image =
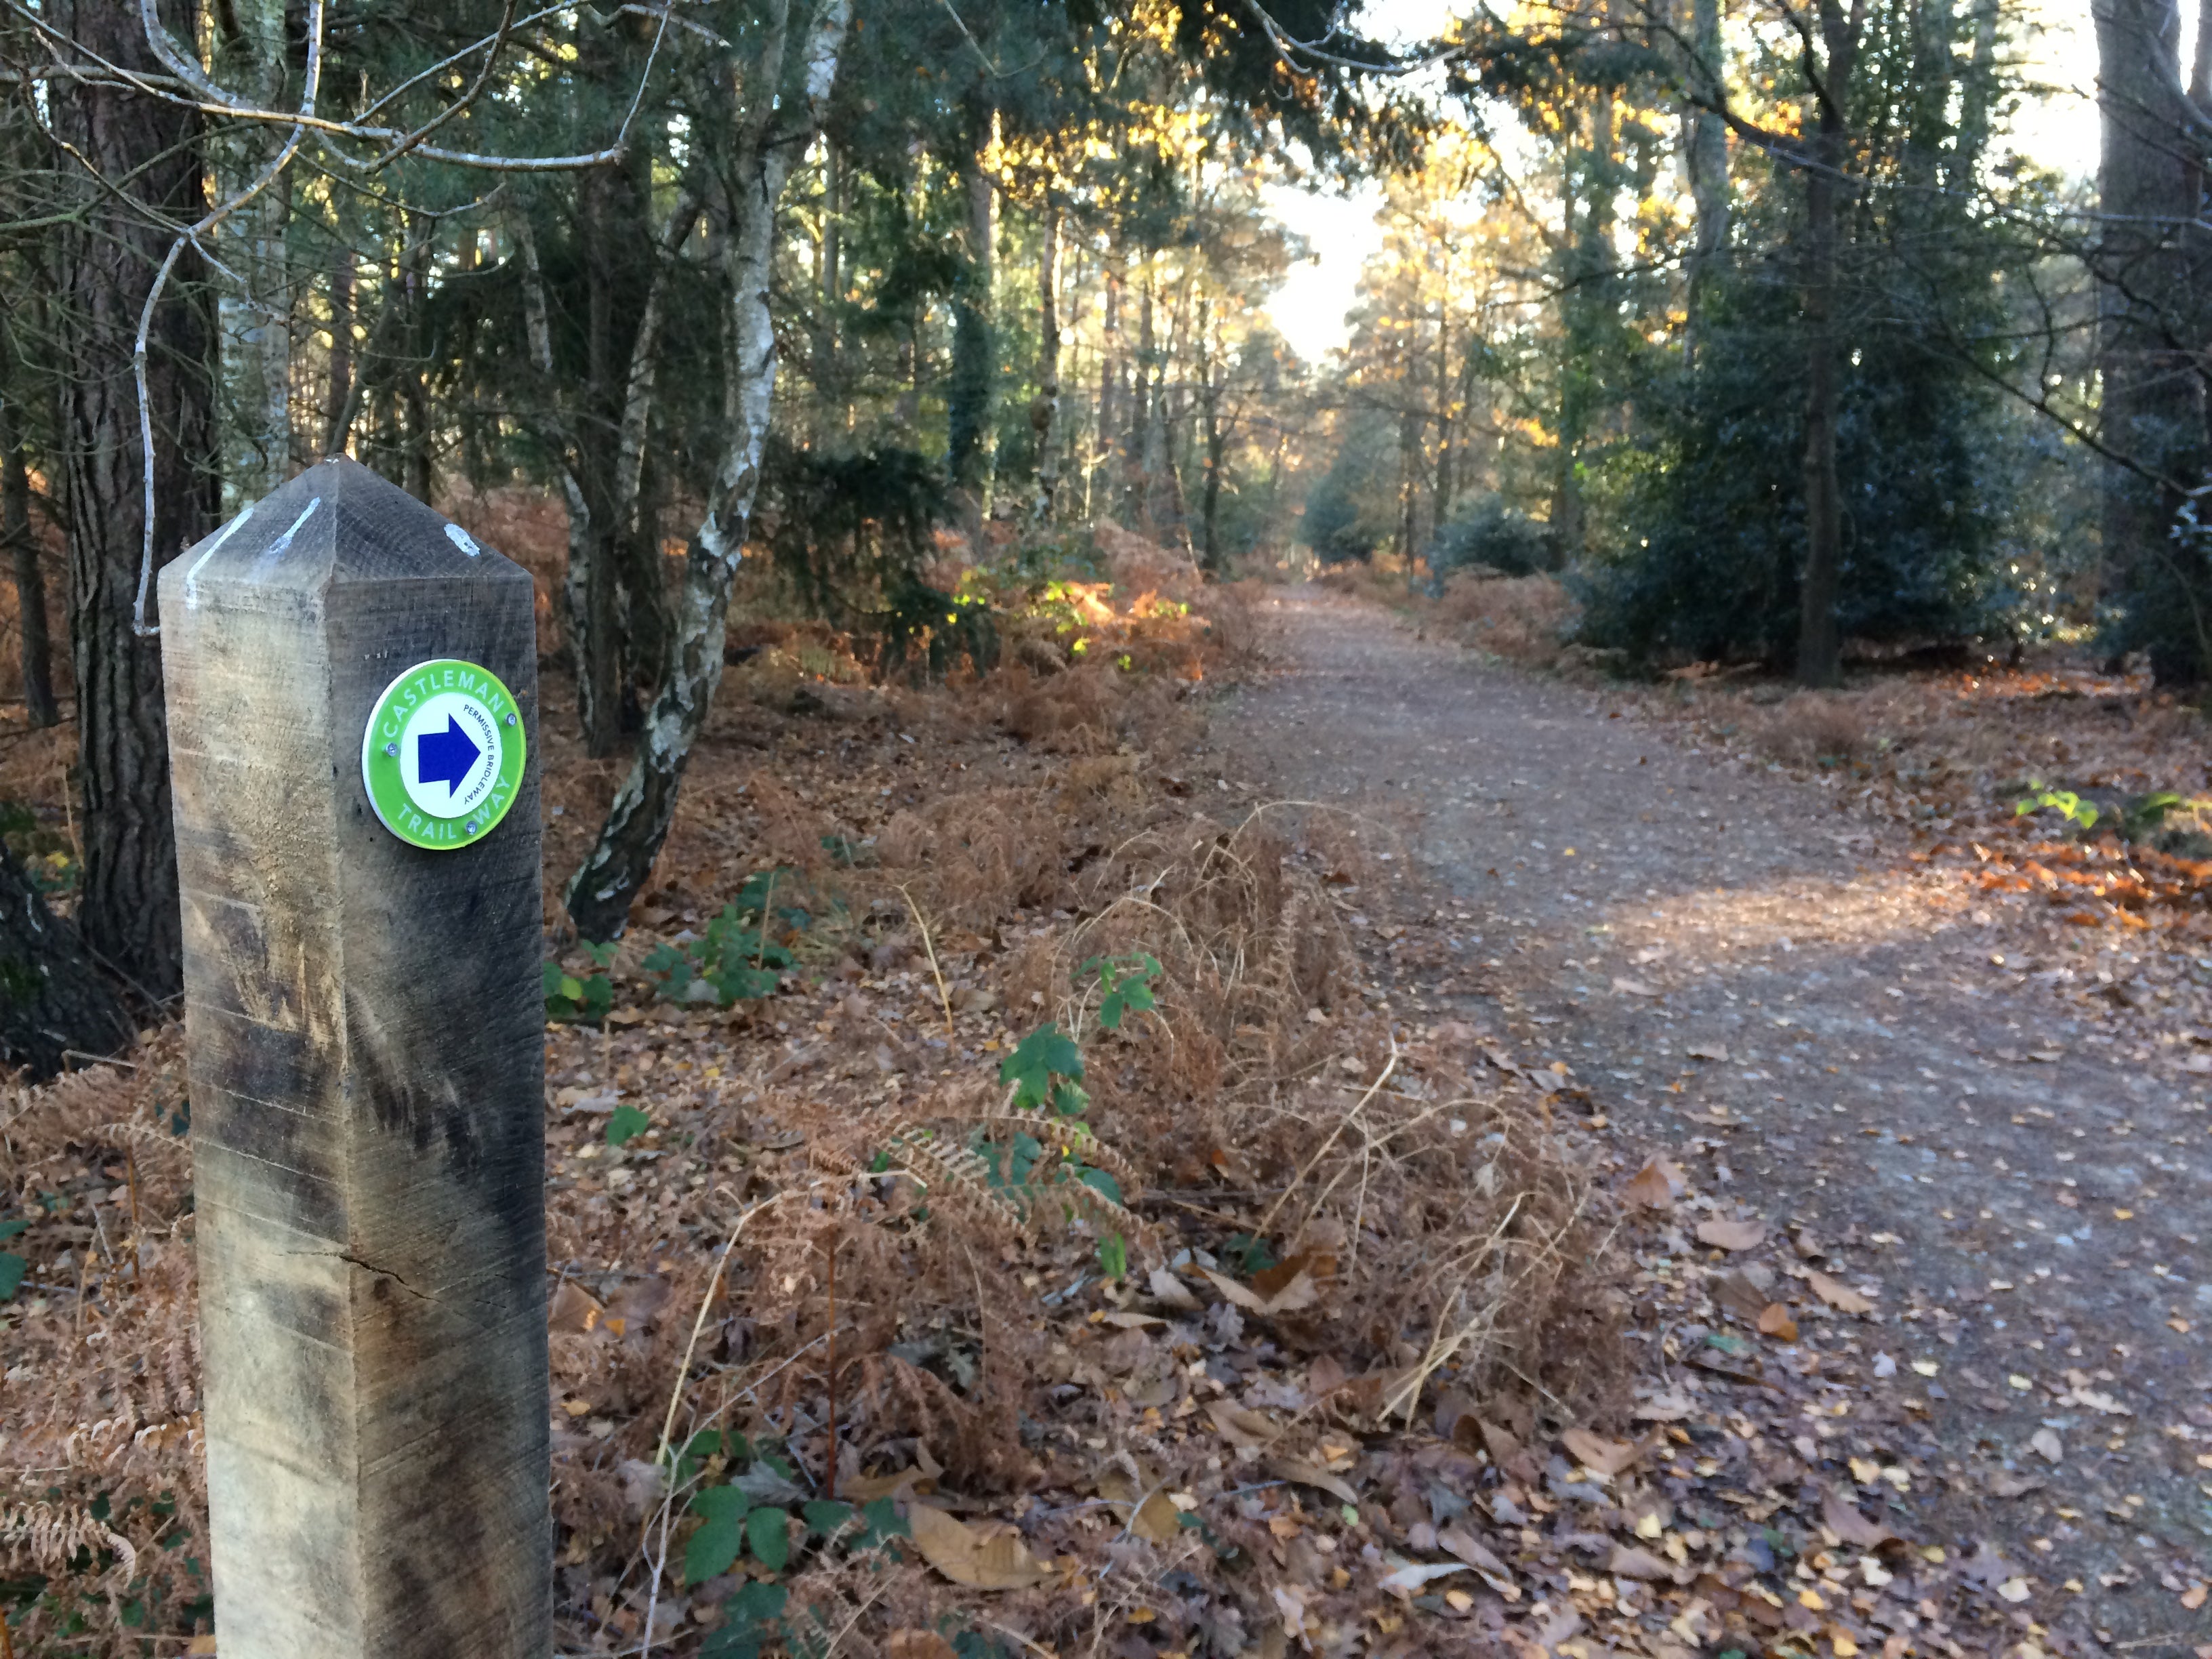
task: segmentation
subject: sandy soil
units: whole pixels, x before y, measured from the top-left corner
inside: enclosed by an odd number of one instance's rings
[[[2129,938],[2093,939],[2063,957],[2006,910],[1972,908],[1915,865],[1897,831],[1838,809],[1832,793],[1686,750],[1605,693],[1486,663],[1454,646],[1425,642],[1383,613],[1310,589],[1273,601],[1284,629],[1276,667],[1224,703],[1214,735],[1231,780],[1282,794],[1342,801],[1404,826],[1443,942],[1443,962],[1395,964],[1378,938],[1377,967],[1408,1020],[1454,1015],[1512,1038],[1516,1049],[1568,1066],[1634,1155],[1648,1145],[1829,1250],[1830,1268],[1879,1288],[1885,1347],[1915,1406],[1896,1433],[1942,1480],[1899,1496],[1924,1540],[1971,1551],[1990,1542],[2033,1576],[2036,1615],[2055,1627],[2146,1650],[2211,1653],[2212,1610],[2189,1588],[2212,1571],[2212,1156],[2204,1079],[2129,1025],[2126,998],[2086,1013],[2079,990],[2101,967],[2124,983],[2133,963]]]

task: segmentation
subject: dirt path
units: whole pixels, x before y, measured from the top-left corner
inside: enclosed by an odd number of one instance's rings
[[[2192,1586],[2212,1575],[2212,1160],[2202,1080],[2152,1068],[2057,997],[2002,914],[1937,909],[1902,846],[1805,783],[1723,766],[1610,709],[1608,696],[1485,664],[1455,647],[1425,642],[1376,611],[1304,589],[1278,601],[1285,631],[1276,672],[1230,700],[1215,723],[1217,746],[1266,790],[1410,810],[1446,965],[1395,973],[1393,1006],[1410,1023],[1454,1016],[1510,1037],[1516,1052],[1565,1063],[1627,1144],[1671,1151],[1701,1191],[1741,1200],[1779,1232],[1797,1223],[1826,1249],[1831,1274],[1881,1288],[1869,1370],[1905,1395],[1893,1436],[1933,1478],[1894,1498],[1923,1539],[1971,1551],[1990,1540],[2033,1589],[2025,1610],[2055,1628],[2160,1651],[2211,1653],[2212,1612]]]

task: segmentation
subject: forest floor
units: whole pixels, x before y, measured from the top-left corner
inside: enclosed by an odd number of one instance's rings
[[[2212,866],[2013,817],[2023,779],[2049,774],[2106,805],[2211,783],[2197,715],[2080,666],[1881,677],[1827,698],[1705,672],[1644,687],[1510,665],[1442,635],[1556,657],[1558,592],[1507,584],[1402,616],[1321,588],[1212,587],[1168,554],[1121,537],[1103,580],[1012,617],[1005,666],[951,685],[876,684],[823,629],[759,624],[716,705],[663,860],[618,948],[590,951],[563,933],[557,897],[618,779],[556,718],[544,729],[548,946],[589,1007],[549,1007],[545,1131],[561,1653],[735,1659],[763,1646],[908,1659],[1489,1655],[1520,1659],[2212,1655],[2212,1212],[2204,1091],[2212,1077]],[[142,1656],[153,1630],[209,1653],[182,1042],[164,1025],[130,1061],[0,1094],[13,1215],[1,1218],[0,1542],[43,1577],[0,1579],[17,1651]],[[66,729],[0,742],[12,844],[64,877],[73,857]],[[735,1001],[676,971],[719,951]],[[1031,1081],[1088,1124],[1024,1109]]]
[[[1698,1249],[1676,1231],[1638,1256],[1646,1370],[1673,1374],[1735,1318],[1778,1374],[1858,1385],[1805,1406],[1793,1446],[1806,1465],[1837,1467],[1837,1436],[1875,1426],[1848,1476],[1915,1545],[1947,1553],[2049,1632],[2141,1651],[2212,1652],[2212,1121],[2206,1118],[2204,989],[2212,958],[2200,935],[2052,905],[2021,870],[2060,865],[2065,848],[2022,848],[2006,801],[1899,798],[1896,769],[1869,781],[1784,765],[1790,716],[1679,685],[1662,693],[1571,684],[1432,639],[1373,606],[1308,586],[1271,601],[1282,628],[1273,665],[1217,714],[1216,737],[1270,792],[1353,805],[1398,823],[1428,897],[1426,926],[1369,933],[1406,1017],[1456,1017],[1570,1076],[1583,1110],[1727,1218],[1752,1224],[1710,1237],[1750,1249]],[[2008,741],[2085,765],[2082,710],[2201,769],[2203,739],[2124,688],[2056,686],[2071,739],[2014,729]],[[1805,1313],[1772,1306],[1794,1279],[1816,1313],[1872,1303],[1857,1342],[1826,1355],[1789,1341]],[[1746,715],[1782,742],[1730,742]],[[1838,746],[1873,752],[1871,732],[1844,730]],[[1849,702],[1808,711],[1849,728]]]

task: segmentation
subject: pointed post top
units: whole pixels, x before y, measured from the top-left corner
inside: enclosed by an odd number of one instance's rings
[[[270,495],[248,506],[163,569],[161,578],[162,605],[197,605],[202,589],[213,583],[248,582],[262,587],[301,589],[360,580],[447,580],[463,574],[527,574],[471,532],[369,469],[343,455],[334,455],[298,474]]]

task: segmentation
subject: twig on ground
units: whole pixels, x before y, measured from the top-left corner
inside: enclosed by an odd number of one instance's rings
[[[955,1035],[954,1016],[950,1004],[949,994],[926,920],[908,889],[902,884],[898,889],[908,905],[921,939],[939,998],[948,1040]]]
[[[1303,1183],[1342,1133],[1346,1127],[1356,1118],[1395,1071],[1401,1054],[1393,1035],[1385,1034],[1391,1051],[1384,1067],[1356,1105],[1341,1119],[1264,1215],[1254,1236],[1266,1237],[1275,1218],[1293,1192]]]

